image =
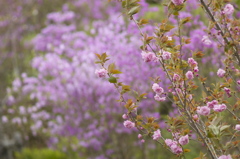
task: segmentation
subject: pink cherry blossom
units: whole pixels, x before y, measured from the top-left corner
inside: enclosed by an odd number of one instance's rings
[[[222,76],[223,78],[226,72],[225,70],[221,69],[220,68],[217,72],[217,75],[222,78]]]
[[[193,114],[193,120],[197,122],[199,122],[199,117],[196,113],[194,116]]]
[[[142,135],[140,134],[138,134],[138,138],[141,139],[142,137]]]
[[[191,80],[192,78],[193,80],[194,76],[192,72],[193,71],[188,71],[186,74],[187,79]]]
[[[135,127],[135,123],[134,123],[129,120],[125,120],[127,121],[124,121],[123,125],[127,128],[131,128]]]
[[[198,71],[199,73],[199,70],[197,66],[195,67],[194,67],[193,71],[197,73]]]
[[[215,104],[213,110],[217,112],[221,112],[227,109],[227,106],[224,104],[217,104],[216,106]]]
[[[207,45],[211,45],[212,43],[212,42],[209,38],[208,36],[203,36],[202,40],[203,44]]]
[[[188,63],[191,67],[195,67],[199,64],[192,58],[188,58]]]
[[[229,88],[225,87],[224,86],[224,90],[229,98],[230,96],[231,98],[231,90]]]
[[[185,145],[189,143],[189,136],[187,135],[180,137],[179,142],[181,145]]]
[[[99,78],[105,78],[107,75],[108,71],[104,69],[98,69],[100,70],[96,70],[95,73]]]
[[[173,81],[179,81],[180,80],[180,76],[179,75],[174,73],[173,77]]]
[[[240,124],[238,124],[235,126],[235,130],[240,131]]]
[[[170,147],[174,144],[177,144],[177,142],[171,139],[165,139],[165,144]]]
[[[163,51],[162,58],[165,60],[167,60],[171,58],[171,53],[166,51]]]
[[[156,83],[154,83],[152,87],[153,91],[158,94],[162,94],[164,91],[165,90]]]
[[[214,105],[218,104],[218,101],[216,100],[214,100],[210,102],[207,102],[207,106],[212,109],[214,106]]]
[[[224,7],[223,12],[223,13],[227,15],[231,15],[234,11],[234,9],[233,5],[229,4],[228,4]]]
[[[203,107],[198,107],[197,109],[197,113],[201,115],[208,116],[210,113],[210,108],[209,108],[206,106],[201,106]]]
[[[237,80],[237,84],[240,85],[240,80]]]
[[[155,54],[151,52],[147,53],[143,51],[141,54],[142,56],[143,61],[146,62],[152,62],[150,61],[157,62],[158,60],[158,59],[155,55]]]
[[[123,114],[122,117],[123,119],[127,119],[128,117],[128,115],[127,114]]]
[[[166,100],[166,97],[160,97],[157,93],[154,97],[154,98],[156,101],[160,101],[161,102]]]
[[[184,0],[172,0],[172,1],[175,5],[179,5],[183,4]]]
[[[179,154],[183,152],[182,148],[176,144],[172,144],[170,147],[172,152],[176,154]]]
[[[231,155],[230,154],[228,155],[223,155],[217,158],[220,159],[232,159]]]
[[[157,140],[161,138],[161,133],[159,129],[155,131],[154,132],[154,133],[152,137],[153,137],[153,140]]]

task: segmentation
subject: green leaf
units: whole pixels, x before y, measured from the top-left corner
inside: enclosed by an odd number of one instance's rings
[[[111,83],[117,83],[117,78],[112,76],[109,78],[108,77],[108,81]]]
[[[113,69],[115,70],[111,70],[111,72],[109,73],[116,74],[121,74],[122,72],[118,70]]]
[[[132,16],[133,15],[139,12],[140,8],[139,6],[134,6],[136,7],[133,7],[129,10],[128,15]]]
[[[184,24],[190,21],[191,19],[191,17],[187,17],[183,19],[182,19],[180,23],[180,24]]]
[[[220,127],[220,132],[224,131],[230,127],[230,125],[224,125]]]
[[[219,129],[220,128],[214,125],[209,125],[211,126],[208,126],[212,131],[215,136],[218,136],[220,132]]]
[[[112,63],[108,66],[108,72],[111,73],[113,69],[114,70],[115,69],[115,65],[116,64]]]
[[[122,1],[122,7],[125,8],[126,6],[126,1]]]

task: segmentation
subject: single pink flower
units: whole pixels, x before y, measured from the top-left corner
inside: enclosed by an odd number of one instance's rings
[[[233,14],[234,10],[234,9],[233,5],[229,4],[228,4],[224,7],[223,12],[223,14],[229,15]]]
[[[180,80],[180,76],[179,75],[174,73],[173,77],[173,81],[179,81]]]
[[[174,144],[177,144],[177,142],[171,139],[165,139],[165,144],[170,147]]]
[[[207,106],[212,109],[214,106],[214,105],[218,104],[218,101],[216,100],[214,100],[210,102],[207,102]]]
[[[166,100],[166,97],[160,97],[157,93],[154,97],[154,98],[156,101],[160,101],[161,102]]]
[[[187,79],[191,80],[192,78],[193,80],[194,76],[192,72],[193,71],[188,71],[186,74]]]
[[[206,106],[201,106],[203,107],[198,107],[197,109],[197,113],[201,115],[207,116],[210,115],[210,108],[209,108]]]
[[[224,90],[229,98],[230,96],[231,98],[231,90],[229,88],[225,87],[224,86]]]
[[[199,64],[192,58],[188,58],[188,63],[191,67],[195,67]]]
[[[175,5],[179,5],[183,4],[184,0],[172,0],[172,1]]]
[[[199,122],[199,117],[196,113],[194,116],[193,114],[193,120],[197,122]]]
[[[240,80],[237,80],[237,84],[240,85]]]
[[[104,69],[98,69],[100,70],[96,70],[95,73],[99,78],[105,78],[107,75],[108,71]]]
[[[153,137],[153,140],[157,140],[161,138],[161,133],[159,129],[155,131],[154,132],[154,133],[152,137]]]
[[[217,112],[221,112],[227,109],[227,106],[224,104],[216,104],[218,105],[214,105],[213,110]]]
[[[207,45],[211,45],[212,43],[212,42],[209,38],[208,36],[203,36],[202,40],[203,44]]]
[[[128,115],[127,114],[123,114],[122,117],[123,119],[127,119],[128,117]]]
[[[226,72],[225,70],[221,69],[220,68],[217,72],[217,75],[222,78],[222,76],[223,78]]]
[[[189,136],[187,135],[180,137],[179,142],[181,145],[185,145],[189,143]]]
[[[194,67],[193,71],[197,73],[198,72],[199,72],[198,66],[197,66],[195,67]]]
[[[182,148],[176,144],[172,144],[170,147],[172,152],[175,154],[179,154],[183,152]]]
[[[141,139],[142,137],[142,135],[140,134],[138,134],[138,138]]]
[[[125,121],[124,121],[123,125],[127,128],[131,128],[135,127],[135,123],[132,122],[128,120],[127,120]]]
[[[166,51],[163,51],[162,58],[165,60],[167,60],[171,58],[171,53]]]
[[[235,126],[235,130],[240,131],[240,124],[238,124]]]
[[[153,91],[158,94],[162,94],[164,91],[165,90],[156,83],[154,83],[152,87]]]
[[[220,159],[232,159],[231,155],[230,154],[228,155],[223,155],[217,158]]]
[[[147,53],[143,51],[141,54],[142,56],[142,60],[143,58],[144,62],[152,62],[150,61],[157,62],[158,60],[158,59],[155,55],[155,54],[151,52]]]

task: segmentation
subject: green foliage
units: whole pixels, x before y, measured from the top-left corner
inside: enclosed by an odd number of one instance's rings
[[[27,148],[23,149],[23,151],[15,153],[15,155],[16,159],[82,159],[78,157],[75,156],[77,155],[73,155],[76,157],[66,155],[65,153],[55,150],[49,149],[32,149]]]

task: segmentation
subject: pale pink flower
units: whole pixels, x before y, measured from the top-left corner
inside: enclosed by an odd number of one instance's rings
[[[147,53],[146,52],[142,52],[141,54],[142,56],[142,60],[143,58],[144,62],[152,62],[150,61],[157,62],[158,60],[158,59],[155,55],[155,54],[151,52]]]
[[[99,78],[105,78],[107,75],[108,71],[104,69],[98,69],[100,70],[96,70],[95,73]]]
[[[2,121],[3,123],[7,123],[8,122],[8,118],[6,116],[2,116]]]
[[[222,78],[222,76],[223,78],[226,72],[225,70],[221,69],[220,68],[217,72],[217,75]]]
[[[208,36],[203,36],[202,40],[203,44],[207,45],[211,45],[212,43],[212,42],[209,38]]]
[[[172,1],[175,5],[179,5],[183,4],[184,0],[172,0]]]
[[[238,124],[235,126],[235,130],[240,131],[240,124]]]
[[[154,83],[152,87],[153,91],[158,94],[162,94],[164,91],[165,90],[156,83]]]
[[[122,117],[123,119],[127,119],[128,117],[128,115],[127,114],[123,114]]]
[[[238,79],[237,84],[240,85],[240,80],[239,81]]]
[[[216,106],[215,104],[213,110],[217,112],[221,112],[227,109],[227,106],[224,104],[217,104]]]
[[[228,4],[224,7],[223,12],[223,13],[227,15],[231,15],[234,11],[234,9],[233,5],[229,4]]]
[[[224,90],[229,98],[230,96],[231,98],[231,90],[229,88],[225,87],[224,86]]]
[[[197,66],[195,67],[194,67],[193,71],[197,73],[198,71],[199,73],[199,70]]]
[[[201,107],[197,107],[197,113],[201,115],[208,116],[210,113],[210,108],[206,107],[208,106],[203,106]]]
[[[189,71],[186,73],[186,77],[190,80],[194,78],[194,76],[192,72],[193,71]]]
[[[216,100],[214,100],[210,102],[207,102],[207,106],[212,109],[214,106],[214,105],[218,104],[218,101]]]
[[[141,143],[144,143],[146,141],[143,139],[142,138]]]
[[[171,53],[166,51],[163,51],[162,58],[165,60],[167,60],[171,58]]]
[[[175,154],[179,154],[183,152],[182,148],[176,144],[172,144],[170,147],[172,152]]]
[[[155,131],[154,132],[154,133],[152,137],[153,137],[153,140],[157,140],[161,138],[161,133],[159,129]]]
[[[138,138],[141,139],[142,137],[142,135],[140,134],[138,134]]]
[[[135,123],[132,122],[128,120],[127,120],[125,121],[124,121],[123,125],[127,128],[131,128],[135,127]]]
[[[197,122],[199,122],[199,117],[196,113],[194,116],[193,114],[193,120]]]
[[[181,145],[185,145],[189,143],[189,136],[187,135],[180,137],[179,142]]]
[[[231,155],[230,154],[228,155],[223,155],[217,158],[220,159],[232,159]]]
[[[174,73],[173,77],[173,81],[179,81],[180,80],[180,76],[179,75]]]
[[[192,58],[188,58],[188,64],[192,67],[194,67],[198,65],[198,63]]]
[[[169,139],[165,139],[165,144],[170,147],[174,144],[177,144],[177,142],[173,140]]]
[[[156,101],[160,101],[161,102],[166,100],[166,97],[160,97],[157,93],[154,97],[154,98]]]

